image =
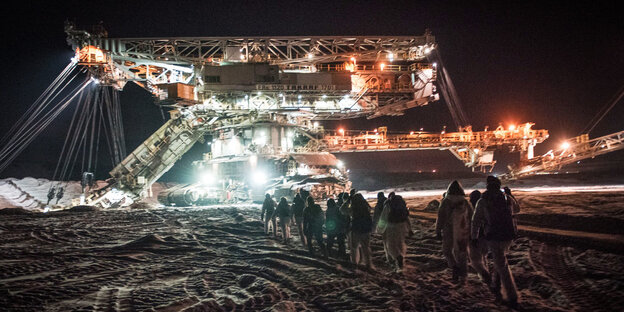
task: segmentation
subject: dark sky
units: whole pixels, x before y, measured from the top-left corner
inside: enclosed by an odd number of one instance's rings
[[[0,131],[5,131],[38,96],[67,63],[72,54],[65,42],[63,23],[67,18],[86,28],[102,20],[111,37],[267,35],[421,35],[428,27],[436,37],[442,57],[470,120],[477,130],[484,126],[532,121],[536,123],[536,128],[550,129],[551,137],[542,149],[548,149],[564,138],[577,135],[624,83],[624,24],[617,1],[534,2],[530,1],[395,1],[334,1],[322,3],[311,1],[104,1],[63,1],[62,5],[54,1],[20,1],[17,8],[4,10],[2,62],[3,75],[0,75],[1,104]],[[408,130],[423,127],[427,130],[440,130],[444,124],[452,128],[452,121],[444,103],[439,101],[427,107],[412,109],[406,116],[344,123],[351,128],[366,128],[387,125],[390,130]],[[162,122],[159,112],[149,103],[149,97],[137,88],[131,88],[122,95],[127,127],[128,149],[132,149]],[[51,127],[42,140],[38,140],[12,167],[0,176],[17,175],[31,167],[43,166],[56,160],[68,116],[59,123]],[[595,136],[623,130],[624,104],[620,103],[590,135]],[[47,152],[45,161],[41,157],[41,151]]]

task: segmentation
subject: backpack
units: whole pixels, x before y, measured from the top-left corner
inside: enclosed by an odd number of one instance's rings
[[[388,222],[393,223],[398,223],[405,222],[409,216],[409,212],[406,205],[405,201],[401,197],[397,195],[397,196],[393,197],[389,204]]]
[[[489,217],[489,223],[486,229],[485,236],[486,240],[503,241],[512,240],[517,237],[517,229],[514,222],[510,206],[505,195],[501,193],[499,194],[493,194],[484,194],[483,198],[487,201],[487,213]]]

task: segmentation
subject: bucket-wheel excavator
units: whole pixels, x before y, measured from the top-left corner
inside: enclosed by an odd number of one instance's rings
[[[200,179],[198,183],[177,187],[160,195],[158,200],[168,205],[188,205],[218,201],[254,199],[268,191],[286,195],[303,188],[321,198],[347,190],[350,186],[344,166],[332,153],[359,151],[437,149],[449,150],[470,168],[490,171],[494,164],[493,150],[503,146],[522,151],[526,158],[531,158],[534,146],[549,137],[547,131],[531,129],[532,123],[513,129],[475,132],[468,126],[455,133],[416,133],[389,135],[384,131],[357,134],[340,129],[340,133],[325,130],[317,121],[351,118],[401,115],[408,109],[429,104],[439,99],[436,88],[437,64],[427,59],[437,47],[434,37],[428,32],[421,36],[327,36],[305,37],[203,37],[181,38],[107,38],[105,32],[88,33],[67,23],[65,30],[79,62],[100,85],[121,89],[130,81],[138,84],[154,95],[158,105],[171,107],[169,120],[114,168],[106,186],[93,191],[81,201],[85,204],[107,207],[128,204],[148,194],[152,184],[197,142],[211,136],[211,152],[195,163]]]

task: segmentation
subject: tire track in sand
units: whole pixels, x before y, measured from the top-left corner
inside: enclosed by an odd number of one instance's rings
[[[572,268],[567,264],[565,254],[561,247],[545,243],[536,243],[531,249],[531,257],[533,261],[551,280],[553,284],[557,285],[563,293],[573,305],[577,307],[577,311],[618,311],[622,308],[620,300],[614,300],[610,299],[607,292],[598,292],[581,276]]]

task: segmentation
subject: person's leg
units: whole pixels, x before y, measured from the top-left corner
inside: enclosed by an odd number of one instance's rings
[[[290,218],[286,219],[286,220],[284,228],[285,232],[284,231],[285,239],[286,241],[290,239],[291,235],[291,230],[290,228],[291,222]]]
[[[337,235],[338,247],[338,253],[339,257],[344,257],[346,251],[345,244],[345,234],[343,233],[341,233]]]
[[[316,232],[315,237],[323,255],[323,256],[327,257],[328,255],[327,249],[323,241],[323,234],[322,230]]]
[[[301,242],[303,247],[306,247],[307,245],[307,238],[303,231],[303,223],[302,218],[299,218],[297,221],[298,232],[299,232]]]
[[[358,261],[358,249],[359,243],[357,239],[357,234],[353,232],[349,233],[350,239],[350,246],[351,261],[352,263],[357,265]]]
[[[277,236],[277,224],[276,217],[273,217],[271,223],[272,221],[273,229],[273,233],[276,238]]]
[[[270,218],[267,217],[264,221],[264,228],[265,234],[269,234],[269,226]]]
[[[327,236],[327,248],[328,254],[332,255],[332,250],[334,243],[334,242],[336,238],[336,234],[334,233],[328,233]]]
[[[286,224],[283,219],[282,221],[280,218],[279,224],[282,237],[282,240],[286,241]]]
[[[455,243],[455,249],[454,253],[456,258],[458,271],[459,281],[461,282],[465,282],[467,275],[467,256],[468,240],[460,240]]]
[[[306,242],[308,249],[311,254],[314,254],[314,250],[312,244],[312,239],[313,235],[311,233],[307,233],[309,234],[305,236],[306,238]]]
[[[452,237],[447,237],[448,235],[443,236],[442,249],[443,254],[447,261],[448,267],[452,269],[455,269],[457,265],[454,254],[453,253],[453,242]]]
[[[386,261],[387,263],[391,263],[392,258],[388,250],[388,236],[386,232],[385,231],[382,235],[382,239],[383,245]]]
[[[511,303],[517,303],[518,298],[517,289],[507,261],[506,254],[508,249],[511,244],[511,241],[503,241],[499,242],[493,241],[490,243],[494,264],[494,268],[498,275],[502,290],[503,299]]]
[[[362,252],[362,256],[364,260],[364,264],[365,264],[367,268],[370,268],[374,269],[372,262],[370,243],[370,233],[362,233],[361,242]]]
[[[490,273],[485,264],[485,256],[487,253],[487,245],[484,239],[480,239],[477,244],[477,246],[469,246],[468,250],[470,259],[471,265],[475,270],[480,277],[483,282],[489,286],[491,282],[491,277]]]

